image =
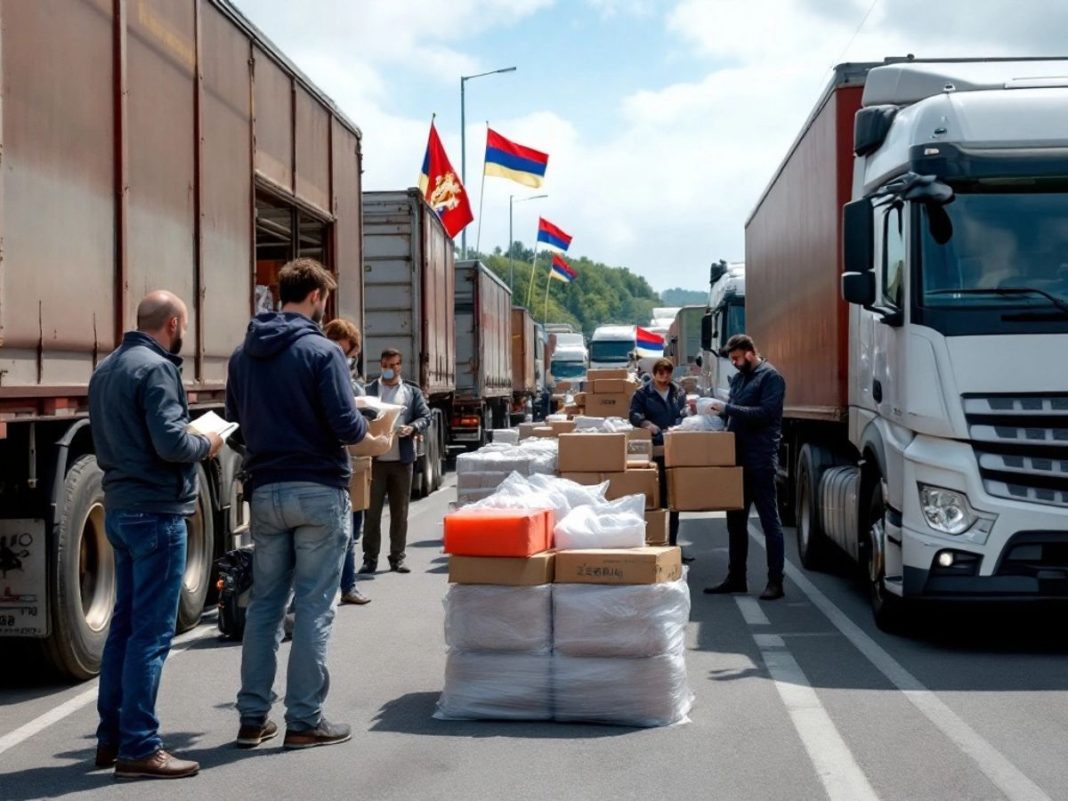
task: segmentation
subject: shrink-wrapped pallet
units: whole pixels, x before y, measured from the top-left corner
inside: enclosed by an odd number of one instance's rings
[[[606,585],[586,584],[556,584],[553,588],[552,640],[554,652],[565,656],[643,658],[672,653],[681,653],[684,647],[686,627],[690,611],[690,597],[687,581],[683,578],[675,581],[650,584]]]
[[[552,655],[546,654],[472,652],[452,650],[446,657],[445,685],[433,717],[440,719],[550,720],[553,716],[551,671]]]
[[[675,653],[640,659],[576,657],[553,653],[552,676],[554,718],[559,721],[574,722],[582,721],[641,727],[662,726],[685,722],[693,703],[693,695],[688,683],[683,651]]]
[[[452,650],[471,651],[549,653],[552,646],[552,585],[518,586],[472,585],[452,584],[444,597],[446,645]]]

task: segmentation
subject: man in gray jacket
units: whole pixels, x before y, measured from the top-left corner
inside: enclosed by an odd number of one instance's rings
[[[215,455],[223,443],[217,433],[203,436],[189,432],[190,417],[180,372],[180,352],[188,318],[185,304],[171,292],[159,291],[146,295],[137,308],[137,330],[126,333],[119,348],[100,363],[89,383],[89,412],[96,455],[104,476],[107,536],[114,550],[116,574],[116,602],[101,665],[98,704],[100,718],[96,764],[99,768],[115,765],[115,778],[180,778],[198,773],[198,763],[179,759],[163,751],[155,705],[162,669],[171,644],[186,561],[187,533],[185,518],[194,513],[199,491],[195,463]]]

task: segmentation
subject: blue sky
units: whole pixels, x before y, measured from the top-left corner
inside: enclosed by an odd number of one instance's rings
[[[711,261],[744,259],[744,223],[829,78],[832,64],[913,53],[925,57],[1057,54],[1068,26],[1068,4],[1048,4],[1039,20],[1021,11],[1032,7],[1007,0],[595,0],[452,0],[448,4],[393,0],[238,0],[237,5],[363,129],[366,189],[395,189],[416,184],[432,112],[454,167],[460,169],[459,76],[515,65],[518,71],[467,82],[467,183],[477,215],[485,120],[506,137],[550,154],[544,200],[515,205],[516,238],[530,244],[539,213],[575,236],[570,253],[635,270],[660,291],[673,286],[704,290]],[[518,198],[536,193],[499,177],[486,179],[481,249],[508,246],[508,195]],[[478,220],[468,230],[469,246],[477,237]]]

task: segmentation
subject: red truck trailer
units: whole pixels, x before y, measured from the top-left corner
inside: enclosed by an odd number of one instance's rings
[[[87,385],[92,371],[133,325],[137,303],[148,290],[171,289],[188,303],[190,317],[184,377],[194,413],[223,406],[226,364],[254,309],[274,307],[277,269],[294,256],[312,256],[324,262],[338,277],[331,312],[362,324],[361,132],[227,0],[39,0],[4,4],[0,66],[3,77],[0,311],[0,637],[20,638],[19,650],[42,650],[58,671],[83,680],[97,672],[113,606],[115,579],[112,553],[104,532],[104,500],[87,413]],[[213,561],[244,521],[236,454],[225,448],[218,458],[200,466],[201,497],[197,513],[189,522],[189,552],[177,625],[184,630],[197,622],[213,587]]]

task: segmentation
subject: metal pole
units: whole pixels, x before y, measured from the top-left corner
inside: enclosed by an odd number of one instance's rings
[[[461,182],[466,192],[466,154],[465,131],[465,77],[461,76],[460,81],[461,107]],[[462,238],[461,249],[462,259],[466,259],[467,255],[466,242],[466,225],[462,233]]]
[[[513,195],[509,195],[509,281],[509,285],[514,297],[514,275],[513,252]]]

